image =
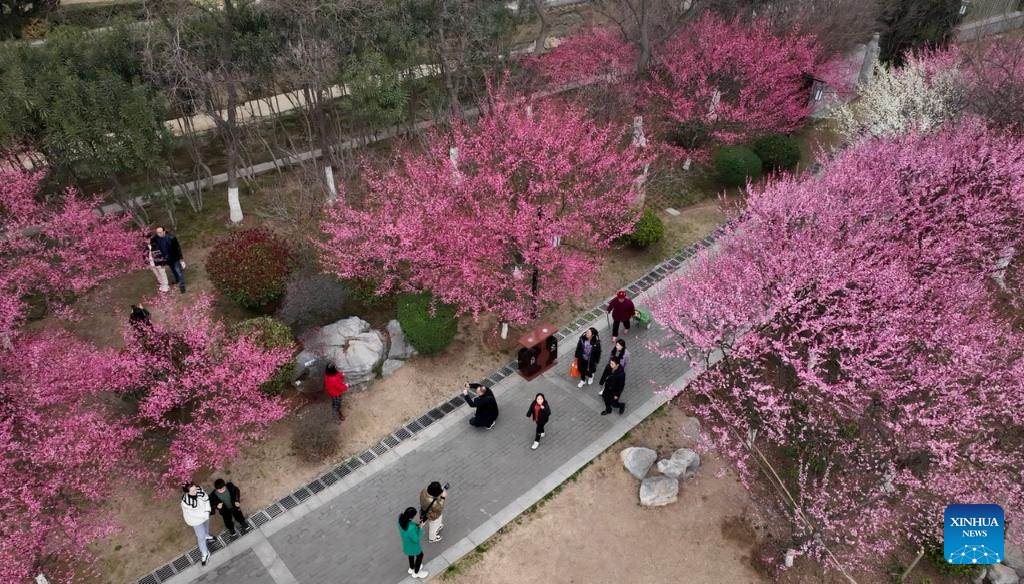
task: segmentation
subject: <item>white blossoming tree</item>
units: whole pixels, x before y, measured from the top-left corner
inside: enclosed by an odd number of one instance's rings
[[[948,121],[959,117],[966,104],[964,79],[959,67],[960,55],[955,49],[908,55],[905,65],[899,68],[879,64],[871,81],[859,88],[859,98],[851,102],[837,105],[834,113],[840,133],[850,140],[894,136],[915,130],[927,132],[937,129]]]

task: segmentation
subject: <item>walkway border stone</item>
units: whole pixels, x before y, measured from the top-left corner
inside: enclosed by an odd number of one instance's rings
[[[457,420],[447,416],[465,404],[460,391],[397,429],[363,452],[353,456],[266,507],[251,514],[249,520],[256,529],[242,537],[251,538],[263,531],[265,537],[294,520],[295,515],[288,512],[300,506],[318,507],[325,501],[318,495],[327,490],[343,492],[363,479],[388,466],[413,447],[412,440],[418,436],[433,435]],[[438,573],[493,535],[504,525],[520,514],[621,438],[628,431],[613,427],[598,440],[591,444],[526,493],[444,553],[427,564],[431,573]],[[731,225],[726,222],[705,237],[658,264],[651,271],[624,287],[634,297],[646,296],[687,261],[715,243]],[[182,555],[137,580],[137,584],[162,584],[199,561],[202,555],[196,546]],[[602,302],[558,330],[554,335],[558,340],[571,339],[605,311],[606,303]],[[630,422],[627,428],[633,427],[670,399],[667,394],[649,400],[626,417]],[[493,387],[516,375],[518,363],[513,360],[482,380]],[[209,547],[214,552],[229,546],[239,538],[231,535],[225,529]],[[685,383],[699,373],[691,370],[671,384]]]

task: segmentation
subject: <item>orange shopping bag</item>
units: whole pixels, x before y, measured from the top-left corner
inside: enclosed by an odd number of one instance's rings
[[[580,377],[580,373],[578,365],[578,359],[574,358],[571,364],[569,373],[571,377],[576,378]]]

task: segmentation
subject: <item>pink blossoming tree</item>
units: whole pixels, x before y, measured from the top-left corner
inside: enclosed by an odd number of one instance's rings
[[[794,33],[777,37],[761,22],[726,21],[708,12],[699,19],[682,29],[656,51],[660,65],[652,70],[652,78],[646,89],[647,108],[662,139],[677,158],[702,159],[711,143],[736,143],[764,133],[785,133],[794,130],[809,112],[809,78],[819,65],[820,51],[813,36]]]
[[[283,398],[266,394],[260,388],[292,354],[288,348],[265,349],[250,338],[229,336],[223,324],[212,317],[212,297],[203,295],[192,306],[183,310],[172,325],[155,325],[151,331],[128,336],[129,348],[122,359],[132,364],[133,386],[142,391],[139,406],[139,425],[168,446],[161,478],[167,483],[176,484],[191,478],[198,469],[219,467],[237,455],[244,444],[260,438],[269,426],[288,412]],[[167,305],[167,300],[158,300],[154,306]]]
[[[98,217],[92,210],[99,202],[94,198],[83,197],[73,189],[67,189],[55,200],[43,200],[38,188],[44,177],[44,172],[30,172],[0,164],[0,342],[10,345],[24,316],[27,296],[35,295],[47,301],[63,302],[104,280],[141,266],[140,234],[128,230],[129,220],[126,216],[112,217]]]
[[[97,513],[97,505],[109,499],[115,483],[141,476],[133,470],[134,448],[141,433],[121,418],[105,410],[99,397],[110,392],[125,375],[115,352],[95,349],[67,334],[19,337],[12,351],[0,350],[0,476],[7,493],[0,501],[0,514],[5,518],[0,527],[0,582],[27,582],[45,566],[50,579],[65,578],[72,562],[84,559],[83,546],[111,532],[113,523]]]
[[[95,504],[107,498],[113,481],[134,476],[130,465],[140,432],[105,408],[97,397],[117,388],[126,377],[115,352],[98,350],[66,334],[25,334],[22,329],[30,295],[44,301],[62,303],[110,277],[126,272],[139,260],[139,237],[127,230],[128,218],[102,218],[91,212],[95,202],[70,189],[49,201],[38,192],[43,172],[28,172],[10,165],[0,165],[0,479],[9,491],[0,504],[4,521],[0,531],[0,582],[26,582],[45,565],[51,578],[66,575],[69,558],[82,558],[82,547],[110,531],[110,524],[95,514]]]
[[[782,178],[752,193],[746,209],[718,250],[701,256],[693,272],[673,282],[653,312],[677,335],[678,345],[669,354],[709,366],[712,355],[722,356],[692,387],[697,405],[717,441],[747,483],[761,471],[774,486],[794,526],[791,547],[842,569],[891,552],[895,546],[941,540],[943,507],[951,503],[998,503],[1009,509],[1024,509],[1024,446],[1024,334],[1000,315],[991,276],[1002,250],[1024,239],[1024,142],[971,124],[926,135],[912,134],[862,142],[831,160],[820,177]],[[1010,539],[1024,541],[1021,525],[1011,525]]]
[[[451,134],[435,134],[428,139],[423,152],[404,152],[384,172],[365,167],[366,197],[357,204],[338,204],[327,208],[322,230],[328,237],[321,247],[324,267],[342,278],[378,279],[380,291],[423,290],[475,317],[488,312],[509,323],[524,323],[536,317],[541,305],[577,295],[587,286],[599,263],[598,255],[634,225],[635,179],[645,164],[640,151],[630,144],[627,127],[598,126],[579,108],[554,101],[514,101],[494,91],[481,119],[474,126],[454,120]]]

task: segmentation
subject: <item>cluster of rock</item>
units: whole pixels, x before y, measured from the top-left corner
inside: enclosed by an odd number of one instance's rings
[[[973,584],[1019,584],[1024,581],[1024,550],[1007,540],[1004,547],[1004,556],[1002,564],[996,564],[985,567],[973,580]]]
[[[641,480],[639,495],[641,505],[649,507],[663,506],[674,502],[678,499],[679,481],[692,478],[700,465],[699,454],[688,448],[679,448],[669,458],[658,461],[657,451],[642,447],[631,447],[623,450],[620,455],[626,469],[635,477]],[[656,466],[659,475],[647,476],[652,466]]]
[[[324,365],[332,363],[345,374],[346,381],[351,391],[366,390],[379,371],[382,377],[388,377],[400,368],[415,352],[405,337],[398,322],[392,319],[384,331],[374,330],[366,320],[353,316],[312,331],[303,337],[303,350],[296,356],[295,367],[296,385],[303,391],[320,391],[320,384],[315,382],[322,377]]]

